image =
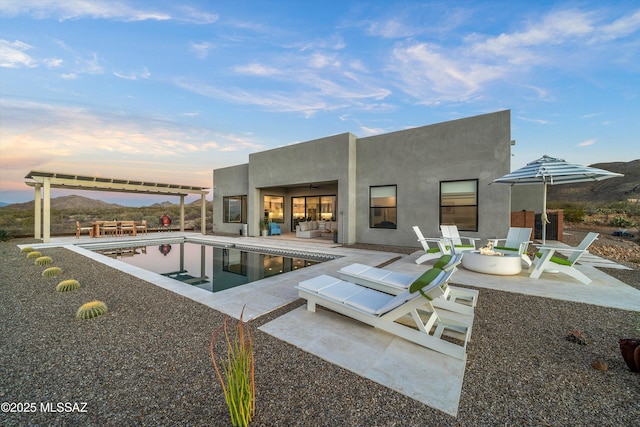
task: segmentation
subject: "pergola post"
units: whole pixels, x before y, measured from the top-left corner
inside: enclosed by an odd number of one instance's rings
[[[51,201],[50,203],[51,195],[51,182],[49,178],[45,178],[44,181],[43,204],[43,243],[50,243],[51,228],[50,230],[50,209]]]
[[[42,235],[42,211],[41,196],[41,186],[38,182],[34,187],[34,239],[41,239]]]
[[[184,223],[185,225],[184,218],[184,201],[185,197],[184,195],[180,195],[180,231],[183,232],[184,232]]]
[[[201,232],[204,236],[206,233],[206,207],[207,209],[206,202],[206,198],[204,193],[202,194],[201,195]]]

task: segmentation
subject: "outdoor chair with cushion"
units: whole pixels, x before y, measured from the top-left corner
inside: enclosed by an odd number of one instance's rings
[[[132,236],[136,236],[136,230],[137,232],[136,226],[134,221],[121,221],[120,228],[120,233],[121,235],[128,234]]]
[[[460,253],[465,251],[469,251],[476,250],[476,240],[480,240],[479,238],[467,237],[460,236],[458,229],[456,225],[441,225],[440,227],[443,238],[447,241],[447,244],[453,246],[454,253]],[[463,245],[462,238],[469,242]]]
[[[136,225],[136,233],[140,231],[144,233],[145,234],[147,234],[148,231],[147,220],[142,220],[141,223],[142,224]]]
[[[81,233],[86,231],[92,238],[93,236],[93,227],[82,227],[79,221],[76,221],[76,238],[79,239]]]
[[[578,280],[584,284],[589,284],[592,280],[574,267],[576,263],[582,255],[588,252],[588,248],[597,238],[600,233],[589,232],[578,246],[574,248],[570,247],[553,246],[543,245],[538,247],[538,252],[534,258],[530,278],[539,278],[546,269],[559,272],[570,276]],[[571,252],[567,259],[555,256],[554,255],[556,251],[561,252]]]
[[[425,238],[422,233],[418,226],[413,226],[413,229],[417,237],[425,252],[425,254],[421,255],[415,262],[416,264],[420,264],[431,259],[436,259],[442,256],[450,253],[450,246],[447,246],[445,240],[441,238]],[[434,246],[432,247],[430,246],[430,242]]]
[[[527,253],[528,246],[532,243],[531,236],[532,228],[526,228],[510,227],[506,238],[500,239],[489,239],[493,245],[492,250],[506,254],[516,254],[520,255],[523,261],[530,267],[532,263]],[[503,244],[499,244],[499,242],[503,242]]]
[[[456,313],[437,311],[430,302],[445,295],[443,287],[449,280],[454,271],[445,272],[435,268],[426,272],[411,285],[410,289],[396,296],[391,295],[326,275],[322,275],[299,283],[296,287],[301,298],[307,300],[307,311],[316,312],[316,305],[320,305],[341,314],[433,350],[462,360],[466,360],[466,347],[471,335],[473,317]],[[443,335],[455,338],[457,342],[452,342],[444,339]]]
[[[270,228],[270,235],[281,235],[281,229],[279,225],[274,222],[270,222],[269,224]]]
[[[421,275],[407,274],[395,272],[385,269],[373,267],[362,264],[354,263],[339,270],[338,273],[341,279],[390,294],[397,295],[406,291]],[[477,302],[478,290],[455,287],[445,284],[441,286],[444,291],[442,297],[434,299],[432,303],[434,307],[465,314],[472,315]],[[434,268],[439,268],[445,271],[454,270],[461,261],[463,255],[444,255],[434,264]]]
[[[102,234],[105,235],[110,234],[108,235],[117,236],[119,233],[118,225],[117,221],[104,221],[101,226]]]

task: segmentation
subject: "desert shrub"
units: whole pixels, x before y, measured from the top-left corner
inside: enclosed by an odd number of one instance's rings
[[[579,207],[566,207],[564,210],[564,220],[568,222],[575,223],[580,223],[584,222],[585,212],[583,208]]]
[[[634,223],[623,217],[617,216],[610,220],[609,223],[610,226],[623,227],[629,227],[634,225]]]
[[[79,319],[90,319],[104,314],[108,311],[106,304],[100,301],[95,300],[88,303],[82,305],[77,311],[76,316]]]
[[[0,241],[7,241],[11,239],[11,236],[9,232],[3,229],[0,229]]]

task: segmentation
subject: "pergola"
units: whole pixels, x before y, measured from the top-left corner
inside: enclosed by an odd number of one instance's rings
[[[192,194],[200,194],[202,203],[201,212],[201,233],[206,235],[206,200],[207,188],[192,186],[110,178],[77,175],[51,172],[31,171],[25,177],[27,185],[35,188],[35,211],[34,238],[41,239],[45,242],[50,242],[50,194],[51,188],[56,188],[76,190],[103,191],[173,196],[180,196],[180,231],[184,231],[184,196]]]

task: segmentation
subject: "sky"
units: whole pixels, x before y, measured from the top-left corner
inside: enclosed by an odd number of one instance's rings
[[[33,190],[25,185],[25,175],[32,170],[213,187],[212,169],[248,163],[248,154],[347,132],[363,137],[503,110],[511,109],[512,171],[546,154],[584,165],[640,159],[640,3],[636,1],[420,1],[279,0],[263,1],[1,0],[0,5],[0,202],[15,203],[33,200]],[[79,192],[81,196],[135,206],[165,201],[115,193]],[[52,197],[70,194],[53,189]]]

